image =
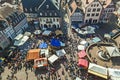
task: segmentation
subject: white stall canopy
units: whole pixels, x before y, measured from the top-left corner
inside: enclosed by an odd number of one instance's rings
[[[111,57],[119,57],[120,55],[120,53],[117,47],[108,46],[110,47],[105,47],[108,52],[108,53],[110,56]]]
[[[60,57],[65,55],[66,53],[64,49],[62,49],[57,51],[56,50],[56,55]]]
[[[20,46],[24,44],[29,38],[28,36],[23,36],[20,40],[16,40],[14,43],[15,46]]]
[[[47,49],[41,49],[40,54],[40,55],[45,54],[45,57],[49,57],[49,50]]]
[[[91,73],[92,74],[103,78],[106,79],[108,78],[107,73],[107,68],[104,67],[93,63],[91,63],[89,64],[88,73]]]
[[[48,58],[48,60],[51,64],[55,62],[57,59],[58,61],[58,56],[54,55],[52,55],[52,56]]]
[[[14,39],[16,40],[20,40],[23,36],[23,34],[21,34],[17,35]]]
[[[116,69],[108,68],[109,76],[111,79],[112,80],[120,80],[120,69]]]

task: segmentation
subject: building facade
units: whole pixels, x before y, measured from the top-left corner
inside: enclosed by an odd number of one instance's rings
[[[78,7],[78,8],[82,10],[84,14],[83,19],[84,24],[89,24],[102,23],[100,22],[107,23],[109,20],[109,18],[114,11],[115,9],[114,5],[112,1],[113,0],[70,0],[70,2],[73,1],[75,1]]]
[[[85,23],[98,23],[99,22],[102,10],[102,6],[99,1],[94,1],[92,2],[90,3],[92,4],[87,3],[87,2],[85,3],[89,5],[85,8],[84,24]]]
[[[1,23],[1,25],[5,25],[8,27],[3,27],[5,28],[1,30],[10,41],[12,41],[18,34],[23,33],[28,26],[27,19],[25,15],[25,14],[20,11],[13,9],[14,8],[8,5],[5,5],[1,7],[0,10],[0,20],[4,22],[5,23]]]
[[[10,45],[10,42],[2,31],[0,31],[0,50],[4,50],[6,48]]]
[[[103,5],[102,14],[101,12],[100,22],[107,23],[108,22],[110,17],[115,10],[115,7],[112,1],[110,2],[109,1],[111,0],[107,1],[107,0],[100,3]],[[108,4],[109,2],[109,5],[106,4]]]
[[[36,22],[34,22],[36,25],[39,24],[39,27],[37,28],[43,28],[41,29],[46,28],[54,28],[52,27],[59,28],[60,26],[60,19],[61,21],[60,17],[60,13],[59,8],[60,4],[59,6],[60,0],[55,0],[57,1],[51,0],[22,0],[23,8],[24,11],[28,18],[30,18],[30,20],[34,20]],[[29,2],[29,6],[28,4]]]

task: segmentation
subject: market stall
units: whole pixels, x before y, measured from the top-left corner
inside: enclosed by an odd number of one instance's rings
[[[82,45],[86,47],[88,46],[88,42],[84,40],[83,40],[79,43]]]
[[[19,40],[15,40],[14,45],[15,46],[20,46],[24,44],[29,38],[28,36],[22,36],[22,38],[18,37],[21,38]],[[19,38],[14,38],[17,39]]]
[[[85,59],[79,59],[78,64],[79,67],[82,67],[86,69],[88,68],[88,61]]]
[[[34,62],[34,68],[36,68],[48,66],[48,63],[47,58],[37,58],[39,59],[35,59]]]
[[[78,45],[78,50],[85,50],[86,47],[83,45]]]
[[[49,49],[41,49],[40,54],[42,57],[49,57]]]
[[[93,39],[92,37],[92,42],[95,43],[100,42],[102,40],[98,37],[94,37]]]
[[[27,56],[27,60],[29,60],[27,61],[36,59],[40,58],[40,54],[39,56],[40,52],[40,49],[32,49],[28,51]]]
[[[57,61],[59,57],[55,55],[53,55],[49,57],[48,60],[52,65],[55,61]]]
[[[120,69],[116,69],[108,68],[108,73],[111,80],[120,80]]]
[[[39,48],[42,49],[48,48],[48,44],[45,42],[43,42],[39,44]]]
[[[21,34],[17,35],[14,39],[15,40],[20,40],[23,36],[23,34]]]
[[[51,41],[51,46],[56,47],[60,47],[61,46],[60,41],[59,39],[53,38]]]
[[[56,30],[55,33],[57,36],[60,35],[62,35],[64,33],[60,30]]]
[[[52,33],[51,32],[50,30],[45,30],[42,34],[42,35],[47,36],[48,36]]]
[[[30,37],[31,36],[31,32],[26,32],[25,31],[24,36],[26,36]]]
[[[108,76],[107,70],[108,69],[104,67],[93,63],[89,63],[88,73],[98,76],[105,79],[108,79],[108,77],[107,74]]]
[[[56,53],[57,56],[60,57],[65,55],[66,53],[64,49],[60,49],[62,50],[57,50]]]
[[[85,58],[87,55],[85,51],[86,50],[83,50],[78,53],[79,58]]]
[[[117,47],[110,46],[106,46],[108,47],[105,47],[110,57],[120,57],[120,53]]]

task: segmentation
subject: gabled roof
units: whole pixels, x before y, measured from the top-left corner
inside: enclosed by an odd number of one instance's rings
[[[0,8],[0,16],[3,20],[4,19],[16,10],[8,6],[3,6],[5,7]]]
[[[36,13],[35,8],[37,9],[40,5],[40,3],[41,5],[44,0],[22,0],[22,3],[24,12],[28,12],[29,14],[29,12],[34,13]],[[26,7],[27,11],[25,9]],[[29,10],[32,9],[32,11]]]
[[[38,9],[38,13],[39,15],[37,16],[42,17],[60,17],[60,12],[57,8],[53,3],[51,0],[44,0],[46,1],[42,4],[40,6]]]

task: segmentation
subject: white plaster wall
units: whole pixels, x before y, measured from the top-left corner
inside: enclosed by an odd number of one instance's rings
[[[102,9],[102,5],[98,2],[93,2],[87,7],[86,8],[84,20],[84,24],[85,23],[87,19],[88,21],[91,17],[93,21],[94,19],[95,21],[95,19],[99,21],[99,20],[101,13]],[[99,13],[99,16],[94,16],[92,16],[93,12],[95,15],[97,14],[95,13]],[[96,5],[99,4],[99,6],[96,6],[94,7],[95,3]],[[94,8],[97,10],[94,12],[93,11]],[[97,9],[100,8],[100,11],[98,12]],[[89,11],[88,13],[88,9],[91,9],[90,13]],[[90,15],[88,18],[87,14],[91,14]],[[93,7],[91,6],[92,4],[93,6]]]

